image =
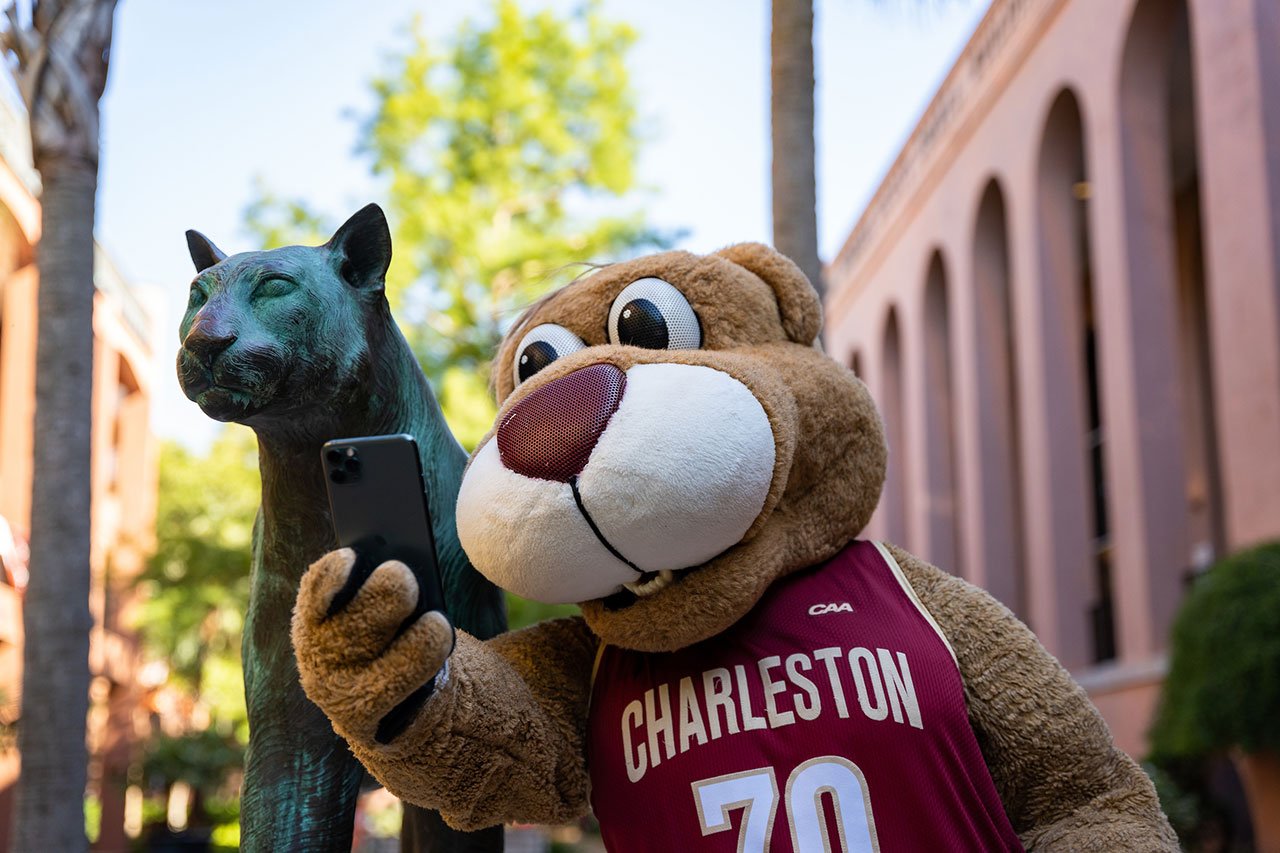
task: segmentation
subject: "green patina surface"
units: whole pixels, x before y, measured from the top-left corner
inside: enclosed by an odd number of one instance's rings
[[[382,286],[392,250],[384,216],[371,204],[352,217],[324,247],[287,247],[226,257],[203,236],[189,231],[188,242],[198,271],[180,329],[178,376],[186,394],[214,419],[248,424],[258,436],[263,502],[255,530],[249,603],[243,646],[250,737],[241,803],[242,845],[245,850],[349,850],[356,797],[365,773],[325,718],[300,690],[288,625],[300,578],[310,563],[335,546],[319,455],[321,445],[332,438],[395,433],[413,434],[419,445],[449,615],[458,627],[484,638],[506,628],[502,594],[472,568],[458,542],[453,514],[466,455],[451,434],[421,369],[391,316]],[[465,835],[449,832],[436,815],[408,809],[405,850],[501,850],[501,830]]]

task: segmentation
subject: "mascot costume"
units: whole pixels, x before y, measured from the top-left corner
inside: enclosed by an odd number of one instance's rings
[[[481,641],[452,627],[445,613],[429,612],[412,621],[419,590],[404,564],[345,549],[313,563],[301,585],[291,631],[303,687],[370,772],[398,797],[440,811],[457,828],[572,821],[593,808],[610,851],[725,851],[1178,850],[1149,779],[1112,741],[1106,726],[1081,689],[1014,616],[988,594],[890,544],[856,539],[878,503],[887,460],[881,420],[862,382],[814,347],[822,316],[815,291],[794,263],[762,244],[738,244],[706,257],[673,251],[600,268],[533,305],[504,340],[493,370],[500,410],[495,426],[470,459],[457,502],[458,537],[475,566],[500,587],[541,602],[577,602],[582,614]]]

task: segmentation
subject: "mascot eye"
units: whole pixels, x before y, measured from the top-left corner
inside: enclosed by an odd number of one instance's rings
[[[564,327],[554,324],[541,324],[524,335],[517,348],[513,370],[517,386],[557,359],[584,348],[585,344],[579,337]]]
[[[188,306],[189,309],[196,308],[203,305],[207,300],[204,292],[200,287],[193,285],[190,291]]]
[[[610,342],[653,349],[697,349],[701,344],[701,331],[698,319],[687,299],[672,285],[658,278],[644,278],[629,284],[616,298],[610,311],[608,322],[608,333]]]

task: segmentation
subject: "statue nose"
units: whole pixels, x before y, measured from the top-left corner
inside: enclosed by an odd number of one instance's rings
[[[501,459],[506,467],[527,477],[563,482],[569,482],[580,473],[622,399],[626,382],[624,371],[611,364],[597,363],[560,377],[535,390],[512,408],[499,425],[496,438]]]
[[[184,347],[206,365],[211,365],[215,358],[234,343],[237,339],[236,335],[216,325],[204,323],[198,323],[190,331],[182,343]]]

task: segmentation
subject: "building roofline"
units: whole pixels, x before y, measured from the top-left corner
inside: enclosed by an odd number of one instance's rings
[[[994,0],[938,88],[838,251],[826,268],[829,282],[834,285],[856,266],[878,231],[888,228],[905,201],[913,195],[938,152],[938,144],[974,111],[981,99],[973,97],[976,86],[979,93],[991,68],[1009,57],[1017,35],[1026,29],[1029,21],[1047,21],[1066,0]]]

